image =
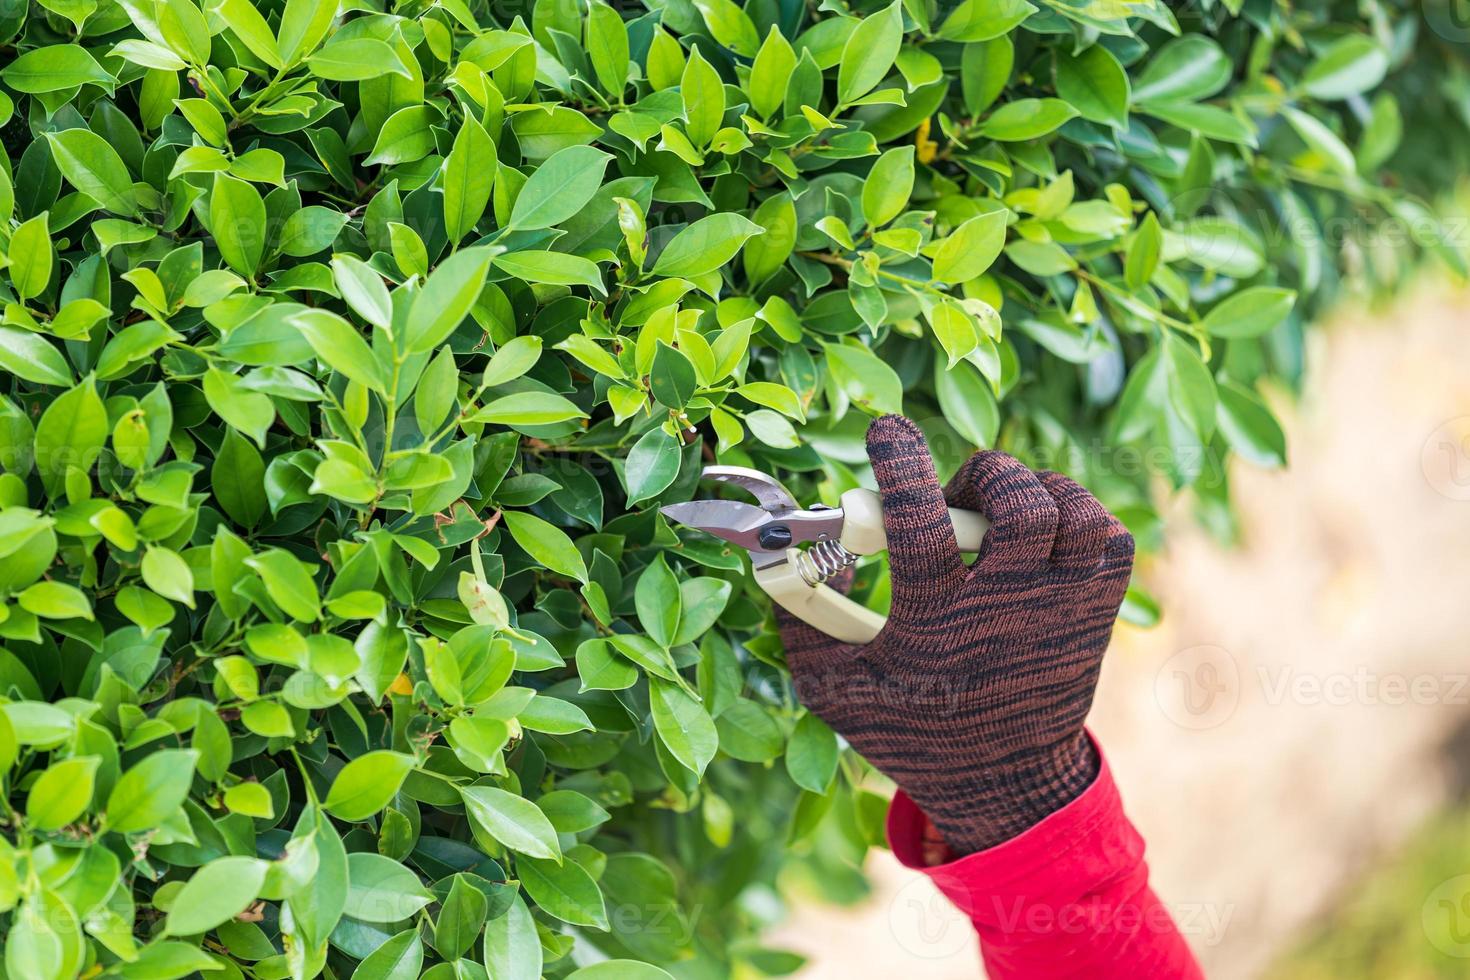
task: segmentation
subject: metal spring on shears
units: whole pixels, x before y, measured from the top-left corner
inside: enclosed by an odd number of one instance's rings
[[[817,542],[799,554],[796,563],[797,570],[802,579],[810,586],[814,587],[824,583],[857,561],[860,556],[847,550],[837,540],[827,540]]]

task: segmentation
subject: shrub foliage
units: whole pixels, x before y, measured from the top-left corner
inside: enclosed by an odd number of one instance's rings
[[[1403,128],[1397,101],[1373,90],[1412,51],[1413,31],[1371,3],[1342,23],[1329,8],[1228,0],[1174,11],[1155,0],[901,2],[658,0],[640,8],[541,0],[523,10],[474,0],[368,0],[43,0],[0,7],[0,234],[4,247],[0,341],[0,763],[5,792],[0,889],[5,971],[13,979],[186,976],[616,978],[782,973],[798,962],[752,938],[771,914],[768,883],[793,854],[836,881],[881,837],[882,788],[792,696],[764,603],[739,552],[664,524],[655,505],[691,497],[704,462],[753,464],[829,501],[860,478],[867,417],[902,410],[924,422],[946,467],[976,446],[999,445],[1084,478],[1148,540],[1151,475],[1221,503],[1227,454],[1275,465],[1285,446],[1258,386],[1299,371],[1302,304],[1334,281],[1333,220],[1429,219],[1379,177]],[[859,595],[883,603],[882,562],[864,570]]]

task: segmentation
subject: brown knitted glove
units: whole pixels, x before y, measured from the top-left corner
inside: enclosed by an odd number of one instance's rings
[[[990,451],[975,454],[942,492],[925,439],[914,422],[888,415],[871,424],[866,442],[882,498],[892,583],[891,613],[883,632],[864,647],[841,643],[782,612],[781,634],[799,698],[914,800],[958,853],[979,851],[1015,836],[1078,796],[1097,775],[1098,759],[1083,731],[1102,660],[1130,575],[1134,548],[1130,534],[1084,488],[1058,473],[1034,473],[1008,454]],[[972,567],[962,562],[945,505],[982,512],[992,525]]]

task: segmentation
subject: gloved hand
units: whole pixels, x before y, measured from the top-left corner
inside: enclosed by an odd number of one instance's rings
[[[1012,838],[1078,796],[1097,776],[1099,761],[1083,730],[1105,649],[1130,577],[1134,540],[1086,489],[1059,473],[1034,473],[1007,453],[977,452],[942,492],[924,436],[911,420],[890,414],[871,423],[866,441],[882,500],[892,584],[891,612],[886,626],[872,642],[859,646],[841,643],[781,611],[781,633],[799,698],[914,800],[956,853],[973,853]],[[973,566],[966,566],[958,550],[945,505],[984,513],[991,526]]]

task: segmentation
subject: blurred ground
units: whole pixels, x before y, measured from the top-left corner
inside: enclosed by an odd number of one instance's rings
[[[1349,315],[1316,334],[1305,398],[1296,407],[1277,401],[1287,422],[1293,465],[1282,473],[1237,466],[1232,475],[1243,535],[1239,549],[1223,550],[1191,521],[1185,501],[1169,515],[1169,548],[1145,573],[1167,615],[1151,632],[1120,627],[1105,668],[1091,724],[1105,745],[1131,815],[1148,841],[1155,888],[1173,909],[1213,980],[1256,977],[1322,925],[1373,868],[1406,849],[1429,847],[1430,860],[1414,859],[1379,915],[1450,970],[1409,973],[1363,972],[1361,976],[1470,976],[1470,865],[1456,864],[1466,852],[1407,841],[1464,789],[1470,678],[1465,637],[1470,546],[1470,294],[1427,293],[1382,315]],[[976,977],[979,966],[972,933],[925,884],[882,853],[870,861],[875,897],[854,910],[806,905],[769,941],[811,956],[804,980],[900,975],[915,980]]]

